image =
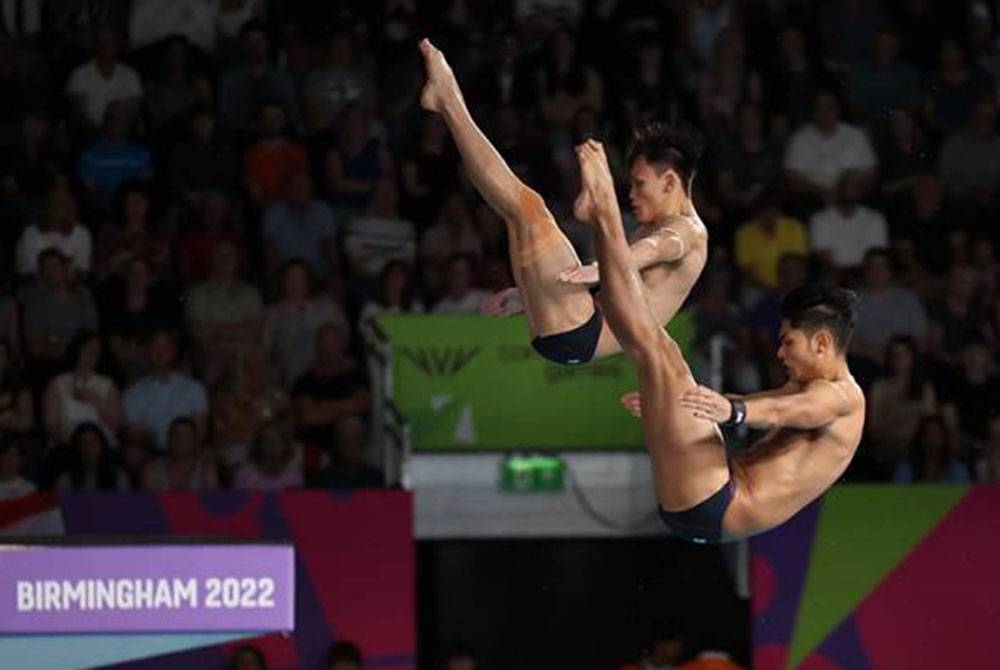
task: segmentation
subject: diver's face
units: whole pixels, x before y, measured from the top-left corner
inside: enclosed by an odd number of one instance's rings
[[[640,156],[634,160],[630,172],[630,182],[629,199],[634,216],[639,223],[649,223],[655,221],[659,213],[664,211],[669,196],[675,188],[679,188],[679,182],[673,170],[658,171],[644,157]]]
[[[783,321],[780,330],[777,357],[785,369],[790,380],[798,382],[805,381],[813,367],[813,363],[816,354],[810,337],[803,330],[792,327],[788,321]]]

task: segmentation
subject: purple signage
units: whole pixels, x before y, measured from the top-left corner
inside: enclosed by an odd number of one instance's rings
[[[168,545],[69,547],[26,545],[0,545],[0,633],[167,632],[293,631],[294,627],[294,556],[292,546],[243,544],[237,545]]]

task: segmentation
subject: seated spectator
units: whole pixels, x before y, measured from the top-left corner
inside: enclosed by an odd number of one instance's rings
[[[327,448],[334,443],[336,422],[344,415],[367,412],[370,408],[370,396],[364,373],[349,355],[347,334],[340,326],[330,323],[321,327],[316,336],[316,349],[314,358],[307,371],[296,380],[292,392],[298,439],[305,444],[322,448]]]
[[[53,174],[64,174],[68,172],[71,164],[70,139],[63,130],[53,123],[42,111],[28,110],[23,113],[18,126],[14,129],[17,133],[11,146],[7,146],[0,168],[0,173],[12,192],[8,193],[6,206],[13,210],[4,216],[28,218],[34,210],[34,203],[40,199],[51,182]]]
[[[365,302],[359,315],[359,327],[363,332],[371,327],[371,322],[382,314],[418,314],[424,312],[424,306],[415,294],[414,279],[412,271],[409,266],[401,261],[391,261],[382,268],[374,297]]]
[[[356,212],[363,210],[370,199],[375,185],[379,180],[394,175],[394,167],[392,156],[382,140],[373,136],[369,111],[359,104],[353,103],[345,107],[338,122],[337,143],[335,147],[328,150],[324,158],[326,185],[331,204],[337,211]]]
[[[15,436],[22,437],[34,432],[35,423],[34,418],[34,403],[31,392],[22,380],[16,365],[16,361],[12,358],[9,343],[0,338],[0,435]]]
[[[147,339],[156,330],[162,328],[174,329],[180,326],[180,303],[174,291],[165,283],[153,281],[149,262],[142,256],[133,256],[125,268],[121,281],[114,282],[108,289],[101,312],[101,322],[116,373],[129,382],[134,381],[145,370],[146,356],[144,352]]]
[[[398,209],[398,191],[394,180],[387,178],[377,181],[371,199],[364,213],[352,217],[346,227],[344,243],[345,252],[352,276],[368,278],[377,276],[386,263],[393,260],[401,260],[411,264],[416,260],[416,232],[413,223],[400,217]]]
[[[105,430],[95,423],[83,422],[76,426],[69,437],[65,460],[55,480],[54,488],[59,492],[80,491],[121,491],[128,490],[129,484],[126,474],[118,467],[116,457],[111,448]]]
[[[350,31],[342,28],[331,35],[325,45],[324,58],[319,65],[306,73],[302,83],[302,97],[309,117],[319,123],[313,124],[318,127],[335,118],[347,104],[357,103],[365,107],[372,107],[375,102],[375,88],[371,73],[366,70],[356,57]]]
[[[126,390],[123,400],[126,424],[132,429],[148,434],[152,448],[159,453],[165,452],[167,445],[167,433],[172,421],[179,417],[189,417],[197,427],[199,436],[206,434],[208,403],[204,386],[198,381],[174,369],[177,347],[174,332],[159,328],[150,335],[148,346],[151,369],[149,374],[141,378]]]
[[[891,338],[898,335],[906,335],[922,346],[927,334],[928,324],[926,312],[918,296],[911,289],[901,286],[895,281],[892,257],[886,249],[875,248],[865,253],[863,271],[864,281],[856,308],[856,324],[849,351],[855,356],[865,358],[875,365],[883,358],[885,349]]]
[[[262,427],[250,447],[248,461],[237,470],[233,488],[240,490],[278,491],[288,489],[301,488],[303,484],[302,465],[294,446],[279,425],[272,423]]]
[[[772,359],[779,340],[779,334],[782,318],[781,302],[784,295],[805,283],[809,276],[808,258],[801,254],[788,254],[778,260],[777,283],[775,288],[766,292],[748,312],[746,322],[751,330],[754,346],[758,353]]]
[[[778,60],[768,74],[765,88],[768,92],[769,108],[774,111],[776,124],[782,128],[790,127],[797,128],[809,120],[816,93],[831,76],[818,59],[811,58],[803,29],[793,24],[789,24],[782,27],[778,36]]]
[[[479,667],[477,657],[475,653],[471,648],[464,646],[455,646],[446,652],[442,665],[442,670],[475,670]]]
[[[77,165],[78,175],[85,185],[92,204],[102,209],[108,207],[120,186],[131,179],[151,177],[153,169],[152,157],[148,147],[131,140],[131,114],[121,102],[111,102],[106,109],[102,137],[82,152]]]
[[[435,314],[476,314],[481,303],[488,297],[489,293],[475,287],[476,258],[470,254],[455,254],[448,261],[445,274],[445,284],[443,294],[430,311]]]
[[[171,263],[170,239],[160,231],[152,220],[150,184],[138,181],[124,183],[117,196],[116,221],[106,223],[99,229],[96,243],[95,273],[98,280],[103,280],[113,275],[123,278],[130,262],[137,257],[145,258],[156,278],[165,278],[169,274]]]
[[[949,235],[954,231],[951,222],[951,212],[946,208],[943,190],[940,180],[931,174],[924,174],[917,177],[910,197],[902,201],[890,217],[894,229],[892,237],[896,239],[912,239],[916,247],[921,266],[931,274],[945,274],[954,262],[949,253]]]
[[[268,665],[264,654],[257,648],[252,645],[242,645],[236,649],[227,667],[227,670],[268,670]],[[225,3],[218,3],[221,5]]]
[[[254,19],[245,23],[240,31],[248,64],[223,75],[220,83],[218,95],[220,125],[226,129],[249,137],[255,130],[255,116],[266,101],[281,109],[282,129],[286,118],[293,129],[299,128],[301,117],[293,77],[270,64],[269,38],[266,25],[263,21]]]
[[[149,462],[143,474],[142,489],[146,491],[204,491],[217,489],[218,482],[215,464],[205,453],[199,435],[199,430],[194,420],[184,415],[171,420],[167,435],[166,453]]]
[[[193,203],[194,220],[188,229],[181,233],[178,241],[176,254],[180,279],[186,284],[193,284],[206,280],[210,273],[216,246],[222,242],[228,242],[238,249],[241,266],[246,266],[245,259],[249,256],[243,230],[232,201],[224,193],[216,191],[206,191],[198,196]]]
[[[866,61],[870,51],[870,46],[880,27],[884,26],[888,18],[880,3],[869,0],[834,0],[825,3],[818,9],[820,35],[824,52],[838,71],[847,71],[860,66]]]
[[[259,138],[244,151],[242,166],[243,170],[244,186],[254,204],[263,207],[291,197],[290,189],[293,175],[308,173],[310,168],[306,150],[300,143],[286,137],[286,118],[284,108],[276,102],[268,101],[260,105],[258,115]]]
[[[927,122],[936,130],[945,134],[953,133],[966,127],[978,103],[985,98],[994,96],[994,83],[992,77],[977,65],[969,65],[964,47],[953,39],[944,39],[939,47],[937,68],[930,79],[927,92],[926,112]]]
[[[16,273],[21,276],[34,276],[38,271],[39,254],[45,249],[56,248],[69,260],[71,274],[87,274],[91,267],[92,239],[89,230],[78,222],[76,205],[72,193],[66,188],[60,185],[53,185],[48,191],[40,204],[37,222],[25,228],[17,243],[16,259]]]
[[[527,60],[526,50],[521,48],[520,37],[515,29],[506,29],[499,37],[486,56],[487,60],[473,79],[473,85],[469,97],[475,107],[479,103],[488,107],[511,105],[524,108],[531,107],[535,100],[535,81]],[[425,119],[440,117],[428,115]],[[651,44],[659,44],[650,39]],[[652,78],[642,78],[644,82]]]
[[[147,87],[146,104],[151,133],[156,137],[161,137],[168,140],[177,137],[184,124],[196,107],[212,103],[212,83],[203,75],[196,75],[193,71],[191,50],[189,41],[180,35],[173,35],[162,47],[162,62],[160,75]]]
[[[325,277],[331,268],[339,265],[337,250],[338,231],[333,212],[325,202],[314,197],[312,179],[308,172],[300,172],[289,175],[287,199],[271,204],[264,213],[262,232],[265,244],[265,256],[268,273],[274,273],[281,264],[296,258],[304,259],[308,263],[311,273],[318,277]]]
[[[935,385],[943,402],[958,409],[955,428],[965,440],[981,443],[988,438],[989,421],[997,406],[997,399],[1000,395],[1000,379],[991,350],[984,340],[976,339],[967,342],[963,348],[958,366],[939,368]]]
[[[940,300],[930,302],[929,316],[931,320],[930,335],[930,346],[937,357],[947,362],[957,363],[963,349],[968,342],[989,339],[992,334],[989,319],[988,306],[985,301],[986,296],[981,294],[975,271],[965,263],[955,263],[948,275],[944,295]]]
[[[600,113],[604,102],[604,82],[596,71],[585,65],[577,52],[574,36],[569,30],[562,28],[553,32],[546,47],[545,59],[537,74],[538,86],[538,100],[542,118],[548,127],[554,130],[568,130],[578,111],[586,106]]]
[[[859,120],[877,126],[884,125],[891,110],[899,108],[917,109],[921,101],[921,84],[918,72],[912,65],[899,60],[899,38],[894,29],[886,24],[881,27],[873,39],[871,47],[872,57],[870,62],[852,71],[846,85],[851,108]]]
[[[809,245],[805,226],[799,221],[784,214],[778,194],[771,189],[761,193],[754,203],[755,217],[740,226],[735,235],[734,258],[737,266],[743,274],[743,278],[751,284],[764,289],[774,289],[778,282],[778,267],[780,259],[789,254],[807,254]]]
[[[130,44],[133,50],[144,48],[171,37],[180,36],[207,53],[211,53],[215,45],[215,31],[214,18],[211,5],[201,0],[132,0],[130,7],[129,27],[128,31]]]
[[[454,190],[458,181],[458,156],[449,136],[447,128],[440,115],[424,115],[421,121],[419,136],[414,148],[401,158],[400,171],[404,213],[422,229],[430,224],[447,194]],[[511,160],[508,151],[503,151],[505,158]]]
[[[288,393],[281,387],[277,373],[270,364],[262,347],[254,346],[245,349],[232,358],[222,378],[213,390],[211,415],[213,442],[222,459],[228,464],[246,461],[247,450],[262,426],[273,421],[281,421],[289,418],[290,401]]]
[[[98,326],[97,311],[89,290],[70,281],[70,259],[57,248],[48,248],[38,255],[38,285],[26,287],[19,292],[19,299],[23,315],[23,330],[26,353],[33,371],[33,381],[40,384],[47,382],[64,356],[68,345],[79,330],[96,330]]]
[[[811,217],[809,227],[810,246],[827,266],[843,269],[857,267],[863,262],[864,256],[870,249],[887,247],[889,242],[887,222],[881,213],[860,204],[861,188],[860,178],[849,172],[842,175],[839,179],[832,204]]]
[[[95,426],[103,432],[105,442],[114,443],[114,434],[122,426],[122,410],[120,394],[113,380],[97,371],[102,347],[100,336],[94,331],[81,331],[74,339],[68,349],[67,360],[70,366],[69,370],[53,378],[47,386],[43,400],[45,429],[58,445],[67,443],[79,425],[86,424]]]
[[[939,175],[949,196],[961,199],[973,199],[988,205],[996,205],[1000,199],[1000,135],[996,133],[997,111],[996,102],[989,98],[985,98],[976,104],[966,127],[948,138],[943,144],[940,159]]]
[[[23,476],[24,460],[25,460],[20,441],[0,434],[0,501],[18,498],[35,492],[36,486]]]
[[[207,280],[195,286],[190,292],[187,300],[186,319],[204,377],[210,383],[217,379],[228,358],[237,352],[260,341],[261,327],[263,313],[260,295],[255,287],[239,278],[237,273],[238,257],[236,248],[227,242],[219,242],[215,249],[212,271]]]
[[[971,483],[968,467],[960,458],[960,446],[957,422],[953,413],[945,413],[941,416],[925,417],[921,422],[915,439],[911,446],[909,458],[902,460],[895,469],[893,481],[897,483],[936,483],[967,484]]]
[[[197,201],[200,196],[208,192],[219,191],[226,193],[235,193],[239,168],[238,156],[231,146],[219,138],[214,110],[207,106],[199,106],[194,109],[190,117],[190,133],[173,146],[169,158],[169,180],[171,187],[186,197],[189,202]]]
[[[892,110],[888,117],[888,131],[884,134],[879,150],[880,162],[881,192],[890,198],[910,197],[923,178],[933,170],[935,154],[925,134],[913,109],[900,107]]]
[[[738,111],[735,141],[727,143],[722,149],[717,177],[716,188],[723,205],[737,216],[749,214],[757,201],[781,176],[782,159],[779,147],[769,140],[764,133],[762,110],[755,104],[742,104]]]
[[[364,666],[362,654],[358,646],[351,642],[345,640],[336,643],[332,645],[327,654],[324,670],[362,670]]]
[[[446,198],[443,202],[435,225],[425,231],[421,238],[419,248],[420,259],[423,267],[425,284],[432,293],[437,293],[443,288],[447,260],[456,253],[468,253],[477,258],[482,255],[483,243],[475,228],[473,218],[461,193],[455,192]]]
[[[801,127],[791,137],[783,160],[791,192],[808,201],[829,201],[834,199],[837,186],[846,171],[855,172],[859,197],[868,191],[873,183],[877,159],[872,146],[864,132],[860,128],[841,121],[841,109],[836,91],[824,89],[815,94],[812,122]]]
[[[329,465],[317,476],[317,486],[325,488],[339,489],[360,488],[378,488],[384,486],[385,480],[383,473],[369,464],[366,459],[368,448],[368,427],[364,419],[354,413],[339,417],[335,425],[335,436]]]
[[[266,19],[265,0],[225,0],[212,3],[213,18],[216,32],[216,44],[214,59],[220,70],[225,71],[232,65],[239,63],[243,56],[243,50],[239,42],[241,32],[246,25],[252,21],[258,21]]]
[[[304,373],[313,359],[316,336],[321,326],[333,322],[345,332],[349,332],[349,323],[342,307],[327,296],[313,296],[311,275],[304,261],[292,259],[285,264],[280,272],[281,284],[281,294],[278,301],[266,307],[264,315],[263,338],[265,348],[275,362],[286,386],[290,386]]]
[[[709,62],[698,78],[697,91],[699,117],[709,133],[721,138],[733,126],[740,102],[745,100],[752,104],[760,104],[762,84],[758,74],[749,70],[742,32],[734,27],[724,30],[712,48]]]
[[[66,93],[73,100],[83,121],[95,129],[103,124],[107,107],[113,102],[121,101],[134,108],[143,94],[142,84],[139,75],[129,66],[119,61],[120,46],[120,35],[108,25],[98,29],[93,58],[72,71],[66,86]]]
[[[917,345],[912,337],[900,335],[892,338],[885,348],[884,374],[872,384],[868,398],[866,425],[871,441],[864,454],[871,467],[870,477],[880,480],[887,480],[892,474],[897,464],[906,457],[909,446],[916,439],[922,418],[938,413],[936,394],[925,373]]]
[[[738,307],[731,298],[732,275],[728,268],[717,266],[709,268],[702,278],[702,284],[696,300],[689,310],[695,328],[693,348],[688,358],[694,375],[697,379],[707,379],[712,365],[712,340],[720,337],[727,345],[728,353],[723,372],[725,376],[725,387],[734,387],[741,392],[755,391],[760,387],[760,380],[750,359],[750,337]]]
[[[146,435],[142,432],[127,427],[120,432],[121,442],[118,452],[120,466],[125,475],[130,490],[137,491],[141,489],[143,475],[149,463],[153,457]]]

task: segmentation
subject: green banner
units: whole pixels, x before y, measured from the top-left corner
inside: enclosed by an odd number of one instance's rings
[[[426,451],[471,450],[603,449],[639,448],[642,444],[641,425],[620,405],[619,398],[625,392],[638,389],[634,369],[621,354],[573,367],[548,362],[533,350],[525,320],[521,317],[445,316],[422,315],[418,316],[386,315],[378,319],[393,352],[393,399],[410,425],[414,449]],[[685,350],[692,331],[691,321],[679,314],[668,328]]]

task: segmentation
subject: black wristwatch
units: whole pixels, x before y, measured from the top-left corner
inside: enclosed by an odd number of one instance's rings
[[[742,425],[746,421],[747,413],[746,405],[743,401],[735,399],[729,399],[732,407],[730,418],[718,424],[725,427],[734,427]]]

